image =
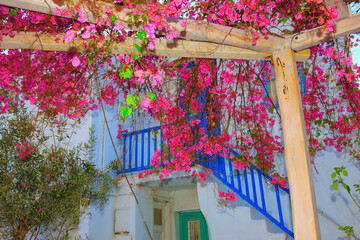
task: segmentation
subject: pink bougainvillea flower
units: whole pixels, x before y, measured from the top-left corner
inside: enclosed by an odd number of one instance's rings
[[[60,9],[59,8],[55,8],[54,10],[55,14],[59,15],[60,17],[62,13]]]
[[[159,71],[158,70],[154,76],[153,75],[152,82],[155,87],[161,84],[162,78],[162,73]]]
[[[235,202],[236,200],[235,194],[229,191],[226,192],[228,193],[222,192],[224,191],[219,191],[219,197],[226,201],[231,201]]]
[[[78,57],[76,56],[74,56],[71,61],[73,66],[76,67],[78,67],[80,64],[81,63]]]
[[[110,13],[111,12],[109,7],[107,6],[105,6],[104,11],[104,13]]]
[[[89,30],[86,30],[82,35],[81,33],[81,37],[84,39],[89,39],[91,36],[91,34]]]
[[[97,18],[96,21],[96,26],[100,27],[102,25],[103,21],[101,18]]]
[[[72,30],[69,30],[66,32],[64,37],[63,40],[65,40],[66,43],[68,43],[72,41],[77,35],[77,32],[71,29]]]
[[[96,33],[96,28],[94,24],[90,24],[90,25],[86,27],[86,31],[87,30],[91,32]]]
[[[200,172],[199,171],[198,176],[199,176],[201,181],[205,181],[207,178],[205,174],[206,173]]]
[[[77,20],[82,23],[84,23],[88,21],[88,20],[85,13],[83,12],[79,12],[79,15]]]
[[[144,83],[145,79],[144,75],[144,71],[142,70],[136,70],[134,74],[136,77],[139,83]]]
[[[181,27],[185,28],[187,26],[187,22],[185,21],[183,21],[180,23]]]
[[[16,144],[16,148],[20,150],[18,155],[20,159],[22,159],[29,155],[30,153],[34,152],[34,147],[30,144],[28,144],[30,143],[25,141],[21,143],[17,145]]]
[[[122,30],[123,29],[123,25],[119,22],[118,21],[115,25],[114,29],[117,30]]]
[[[330,5],[329,7],[329,11],[332,18],[337,19],[337,17],[338,19],[339,9],[335,9],[337,8],[333,5]]]
[[[149,42],[148,47],[150,50],[154,50],[154,43],[153,42]]]
[[[144,110],[148,110],[148,109],[150,105],[151,99],[147,96],[146,95],[142,101],[142,107]]]

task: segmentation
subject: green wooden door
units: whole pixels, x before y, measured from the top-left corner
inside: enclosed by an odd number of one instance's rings
[[[184,212],[179,214],[179,224],[180,240],[207,240],[209,239],[208,234],[208,230],[207,225],[205,219],[203,215],[200,211],[194,211],[192,212]]]

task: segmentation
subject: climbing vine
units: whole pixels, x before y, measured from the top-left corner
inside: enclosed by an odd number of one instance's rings
[[[56,41],[71,44],[81,39],[84,52],[50,52],[38,50],[3,50],[0,56],[0,91],[20,96],[39,108],[40,113],[52,117],[65,116],[71,119],[81,118],[89,111],[97,109],[103,103],[116,109],[121,120],[126,121],[138,111],[147,114],[160,123],[166,145],[163,152],[157,150],[152,161],[153,169],[140,174],[144,176],[156,171],[163,177],[174,171],[190,171],[191,164],[198,162],[199,154],[210,160],[215,155],[231,158],[236,169],[243,169],[254,164],[265,173],[272,175],[274,184],[287,185],[286,179],[275,171],[276,164],[284,150],[282,130],[277,128],[281,115],[269,92],[269,80],[275,76],[270,61],[188,59],[142,56],[143,51],[154,51],[157,37],[177,41],[193,20],[242,29],[255,46],[260,36],[291,36],[305,30],[320,27],[331,33],[339,11],[333,5],[327,5],[321,0],[244,0],[146,1],[114,0],[103,6],[100,1],[83,0],[74,5],[71,1],[57,1],[61,8],[55,8],[50,15],[26,10],[0,6],[0,40],[5,37],[13,37],[20,32],[35,32],[40,36],[46,34],[57,36]],[[356,160],[360,160],[359,146],[360,112],[358,82],[359,67],[352,64],[349,48],[357,43],[348,37],[330,41],[311,48],[309,59],[303,64],[298,64],[306,79],[302,94],[303,106],[311,156],[329,147],[335,147],[339,152],[345,151]],[[112,54],[112,46],[117,43],[123,43],[130,39],[142,41],[132,44],[133,51],[130,55]],[[0,110],[6,114],[11,98],[3,94],[0,98]],[[231,157],[230,148],[241,153],[238,157]],[[91,11],[91,15],[81,9],[85,6]],[[119,124],[119,137],[125,132]],[[116,11],[127,11],[126,18]],[[180,23],[175,28],[174,19]],[[195,173],[204,179],[203,173]]]

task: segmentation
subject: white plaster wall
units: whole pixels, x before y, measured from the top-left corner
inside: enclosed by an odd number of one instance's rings
[[[360,168],[360,164],[356,160],[352,160],[344,154],[339,154],[335,149],[330,149],[325,152],[321,152],[316,155],[315,162],[315,166],[318,172],[317,174],[314,168],[313,169],[314,184],[317,204],[319,210],[320,220],[323,219],[330,223],[326,229],[320,229],[324,239],[344,239],[345,235],[343,231],[337,231],[338,225],[344,226],[346,225],[353,226],[355,233],[358,238],[360,237],[360,209],[355,204],[345,189],[340,184],[338,190],[332,190],[332,184],[331,173],[334,172],[334,167],[338,167],[345,166],[350,176],[342,178],[351,188],[356,200],[360,203],[360,196],[354,190],[353,184],[360,184],[360,176],[359,172]],[[331,225],[335,229],[334,234],[328,234]]]
[[[142,213],[147,226],[149,231],[152,236],[153,232],[153,204],[152,193],[149,191],[141,191],[140,195],[138,189],[136,189],[138,194],[137,195],[139,202],[139,206],[135,206],[135,238],[133,239],[139,239],[150,240],[149,234],[146,228],[140,212],[140,208]]]
[[[90,205],[90,211],[92,216],[90,217],[89,228],[89,235],[92,239],[97,240],[112,240],[114,237],[114,218],[115,200],[114,196],[111,196],[108,202],[105,206],[103,211],[101,211],[97,210],[93,204]]]
[[[259,240],[286,239],[286,235],[278,230],[278,233],[272,233],[268,231],[268,227],[265,219],[258,216],[247,203],[238,196],[237,197],[237,201],[233,204],[229,204],[230,207],[220,207],[214,193],[214,183],[211,179],[204,182],[199,182],[197,185],[198,197],[201,210],[207,222],[208,226],[210,240],[226,239],[227,240]],[[229,189],[220,184],[221,190],[226,191]]]
[[[119,216],[121,217],[128,218],[128,227],[129,232],[128,234],[124,233],[119,234],[115,234],[113,239],[135,239],[135,235],[136,227],[134,223],[135,221],[135,201],[129,187],[125,182],[123,179],[118,185],[118,189],[116,198],[115,202],[115,206],[114,213],[118,210],[127,210],[126,216]],[[119,224],[119,220],[115,218],[114,221],[116,226],[117,225]],[[119,227],[123,227],[125,226],[121,226]],[[115,230],[115,226],[114,227]]]
[[[198,198],[197,189],[195,188],[189,188],[191,189],[186,189],[178,190],[174,192],[169,193],[174,195],[172,200],[174,203],[173,202],[172,212],[180,212],[196,210],[200,209],[199,203],[198,202]]]

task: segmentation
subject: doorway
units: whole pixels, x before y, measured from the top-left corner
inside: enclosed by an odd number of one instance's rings
[[[204,217],[201,211],[193,211],[189,212],[185,212],[179,213],[179,226],[180,240],[208,240],[209,238],[207,225]]]

